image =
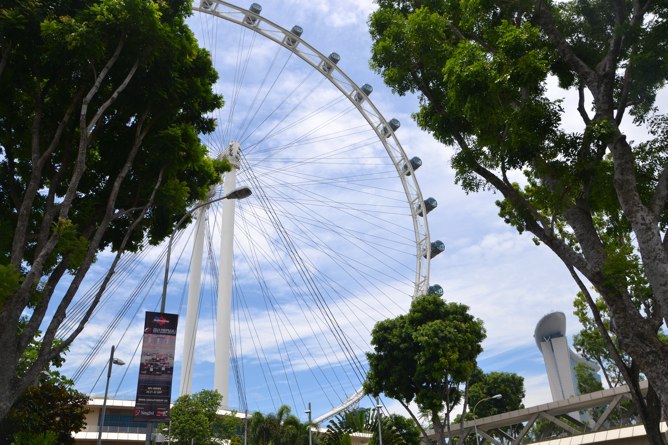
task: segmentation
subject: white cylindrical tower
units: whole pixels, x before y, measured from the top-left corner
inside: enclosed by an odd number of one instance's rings
[[[221,242],[219,266],[216,327],[214,387],[223,397],[223,407],[229,407],[229,374],[230,352],[230,324],[232,299],[233,245],[234,233],[235,199],[225,199],[223,203],[223,213],[221,223]],[[236,188],[236,171],[239,165],[240,147],[239,142],[233,141],[228,148],[227,158],[232,165],[232,170],[224,175],[223,188],[226,193]]]
[[[192,372],[194,360],[194,353],[196,338],[197,321],[199,310],[199,300],[201,284],[201,274],[204,236],[205,232],[206,213],[208,206],[198,209],[196,217],[196,227],[194,243],[190,267],[190,271],[188,287],[188,296],[185,327],[183,355],[181,371],[180,388],[180,395],[192,394]]]

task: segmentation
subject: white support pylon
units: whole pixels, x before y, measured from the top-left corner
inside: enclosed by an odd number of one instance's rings
[[[218,283],[218,292],[216,326],[215,361],[214,387],[223,397],[222,408],[229,407],[229,375],[230,353],[230,333],[231,323],[233,255],[234,225],[236,199],[225,199],[223,203],[223,213],[221,221],[221,238]],[[236,189],[236,171],[239,165],[240,151],[240,146],[238,142],[234,141],[229,145],[226,157],[232,165],[232,169],[224,175],[223,188],[226,192]]]
[[[193,250],[191,259],[189,280],[188,287],[188,296],[184,336],[184,340],[180,384],[180,395],[190,395],[192,392],[192,372],[194,360],[194,353],[196,338],[197,321],[199,310],[199,302],[201,283],[201,275],[204,237],[205,231],[207,206],[198,209],[196,217],[196,229]]]

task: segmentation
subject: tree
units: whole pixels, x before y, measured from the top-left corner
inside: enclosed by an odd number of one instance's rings
[[[377,397],[382,393],[400,402],[418,424],[417,418],[408,405],[414,400],[419,409],[429,414],[438,444],[444,444],[444,429],[449,426],[449,415],[462,398],[461,386],[469,379],[477,367],[476,358],[482,351],[481,343],[486,336],[482,321],[468,314],[468,306],[456,303],[447,303],[438,296],[430,295],[414,299],[408,313],[376,324],[372,332],[371,343],[375,351],[368,353],[369,369],[364,385],[365,392]],[[445,417],[440,419],[444,411]]]
[[[470,378],[466,390],[466,396],[464,402],[463,415],[458,415],[455,419],[455,423],[462,423],[466,420],[491,416],[524,408],[522,401],[525,395],[524,378],[516,373],[496,372],[484,373],[482,369],[477,368]],[[519,433],[521,426],[514,426],[501,429],[506,434]],[[467,439],[466,443],[474,443],[474,439]],[[500,394],[500,399],[491,397]]]
[[[600,369],[608,387],[614,387],[625,384],[624,379],[612,353],[595,321],[591,315],[585,296],[580,292],[574,301],[574,312],[583,328],[573,338],[574,349],[586,359],[599,365]],[[610,328],[610,321],[605,304],[601,298],[595,299],[599,316],[610,340],[618,351],[619,345],[615,335]],[[625,364],[631,365],[631,359],[620,350],[619,353]]]
[[[611,322],[605,302],[600,297],[595,299],[580,292],[574,301],[575,314],[583,327],[581,331],[574,336],[574,348],[586,359],[598,364],[609,388],[627,384],[627,378],[633,379],[629,387],[633,389],[638,387],[640,381],[644,380],[636,361],[621,349],[616,335],[611,328]],[[632,407],[626,402],[622,403],[625,410],[638,412],[642,417],[645,424],[650,425],[653,430],[659,429],[661,420],[660,412],[661,408],[656,392],[653,387],[649,384],[645,398],[639,397],[634,397]],[[580,363],[575,369],[580,393],[583,394],[603,389],[602,384],[594,378],[586,363]],[[587,303],[588,298],[596,303],[596,312],[592,312]],[[666,336],[660,331],[656,333],[662,341],[666,344]],[[636,292],[636,295],[648,295],[647,290],[643,292]],[[648,304],[647,301],[640,304]]]
[[[377,417],[372,409],[354,409],[337,414],[334,418],[330,420],[327,426],[327,430],[322,439],[322,445],[351,445],[352,441],[352,435],[355,433],[363,433],[372,434],[372,440],[375,435],[375,441],[377,444]]]
[[[456,147],[452,161],[457,180],[468,193],[490,188],[504,196],[498,203],[501,217],[520,232],[529,231],[561,259],[582,291],[589,281],[606,302],[621,348],[634,359],[660,397],[664,412],[668,412],[668,348],[656,334],[668,317],[668,239],[666,235],[668,187],[667,153],[668,117],[656,113],[656,92],[665,84],[667,68],[668,5],[663,1],[525,0],[459,2],[452,0],[378,0],[379,9],[372,14],[369,22],[373,45],[371,65],[383,75],[385,82],[399,94],[418,92],[421,106],[414,116],[419,126],[433,134],[438,141]],[[629,141],[623,128],[644,129],[649,138],[642,142]],[[646,305],[638,304],[637,280],[644,280],[651,291]],[[567,94],[571,90],[580,100],[570,110],[555,94]],[[567,116],[579,117],[579,129],[564,129],[560,122]],[[654,443],[660,443],[657,430],[649,433]],[[637,387],[633,390],[634,400],[641,396]],[[521,184],[511,181],[525,174]],[[559,85],[548,92],[548,82]]]
[[[269,424],[269,420],[260,412],[254,412],[251,417],[248,426],[248,433],[249,443],[253,445],[267,445],[271,443],[275,428]]]
[[[41,373],[38,383],[29,386],[14,404],[4,419],[0,423],[0,443],[12,443],[12,439],[20,441],[20,437],[34,436],[51,433],[54,444],[74,444],[72,433],[82,430],[86,424],[86,416],[89,397],[73,388],[73,382],[55,371]]]
[[[0,375],[0,419],[49,362],[67,348],[84,327],[105,290],[123,252],[136,251],[167,236],[190,204],[204,197],[228,164],[210,159],[197,134],[213,131],[214,121],[206,114],[220,106],[223,100],[211,90],[217,76],[206,51],[200,49],[185,22],[191,3],[184,0],[150,1],[146,0],[32,1],[7,0],[0,9],[0,203]],[[106,249],[114,253],[100,287],[69,335],[56,342],[58,330],[81,283],[99,252]],[[40,327],[44,330],[38,355],[29,367],[17,373],[22,355]],[[25,314],[29,319],[21,331],[18,324]]]
[[[210,445],[218,442],[214,440],[216,431],[217,413],[219,407],[222,401],[222,396],[217,391],[205,390],[195,394],[180,396],[173,405],[170,411],[170,416],[171,424],[169,430],[169,439],[178,443],[192,443],[198,445]]]
[[[230,445],[240,445],[242,442],[242,437],[240,436],[243,426],[243,420],[237,417],[236,413],[220,415],[214,425],[214,437],[230,441]]]
[[[479,369],[480,373],[476,373],[478,377],[471,379],[468,392],[468,407],[476,407],[475,418],[486,417],[502,413],[516,410],[524,408],[522,401],[525,395],[524,378],[518,374],[503,372],[497,372],[483,373]],[[494,399],[479,403],[484,399],[498,394],[502,397],[498,399]],[[470,412],[465,415],[466,419],[470,419],[474,418],[473,413]]]
[[[249,443],[255,445],[307,445],[309,442],[309,426],[303,423],[295,416],[291,414],[291,408],[286,405],[282,405],[275,414],[269,414],[265,416],[261,413],[257,412],[252,415],[249,422],[248,429]]]
[[[382,419],[383,443],[385,443],[385,431],[394,436],[398,436],[397,443],[405,445],[420,445],[421,441],[421,435],[420,430],[414,420],[397,414],[391,414],[388,416],[384,416]]]
[[[15,402],[4,419],[0,419],[0,443],[22,443],[49,443],[70,444],[75,443],[71,433],[79,431],[86,425],[86,416],[89,397],[73,388],[73,382],[61,374],[58,370],[65,362],[63,354],[55,357],[47,364],[47,368],[40,373],[38,381],[27,388]],[[17,371],[20,375],[32,367],[39,354],[41,343],[38,339],[42,334],[38,331],[23,353]],[[27,321],[24,317],[19,323],[19,333],[26,327]]]
[[[351,445],[354,432],[372,434],[368,445],[377,445],[381,442],[378,433],[378,416],[376,411],[368,408],[357,408],[337,414],[327,425],[327,429],[321,441],[322,445]],[[413,420],[394,414],[389,416],[381,416],[381,425],[382,443],[389,445],[420,445],[420,432]]]

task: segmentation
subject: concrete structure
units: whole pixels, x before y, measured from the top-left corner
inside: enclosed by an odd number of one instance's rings
[[[534,336],[537,346],[543,356],[553,401],[563,400],[580,394],[574,367],[579,363],[586,363],[600,382],[600,377],[597,372],[600,368],[595,364],[584,359],[569,348],[566,337],[566,318],[564,312],[554,312],[544,316],[538,323],[535,329]]]

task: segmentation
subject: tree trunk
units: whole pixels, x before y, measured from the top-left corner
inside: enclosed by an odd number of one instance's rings
[[[444,427],[443,423],[440,418],[439,413],[435,412],[437,413],[432,413],[432,418],[434,433],[436,440],[436,445],[444,445],[446,444],[445,440]]]

